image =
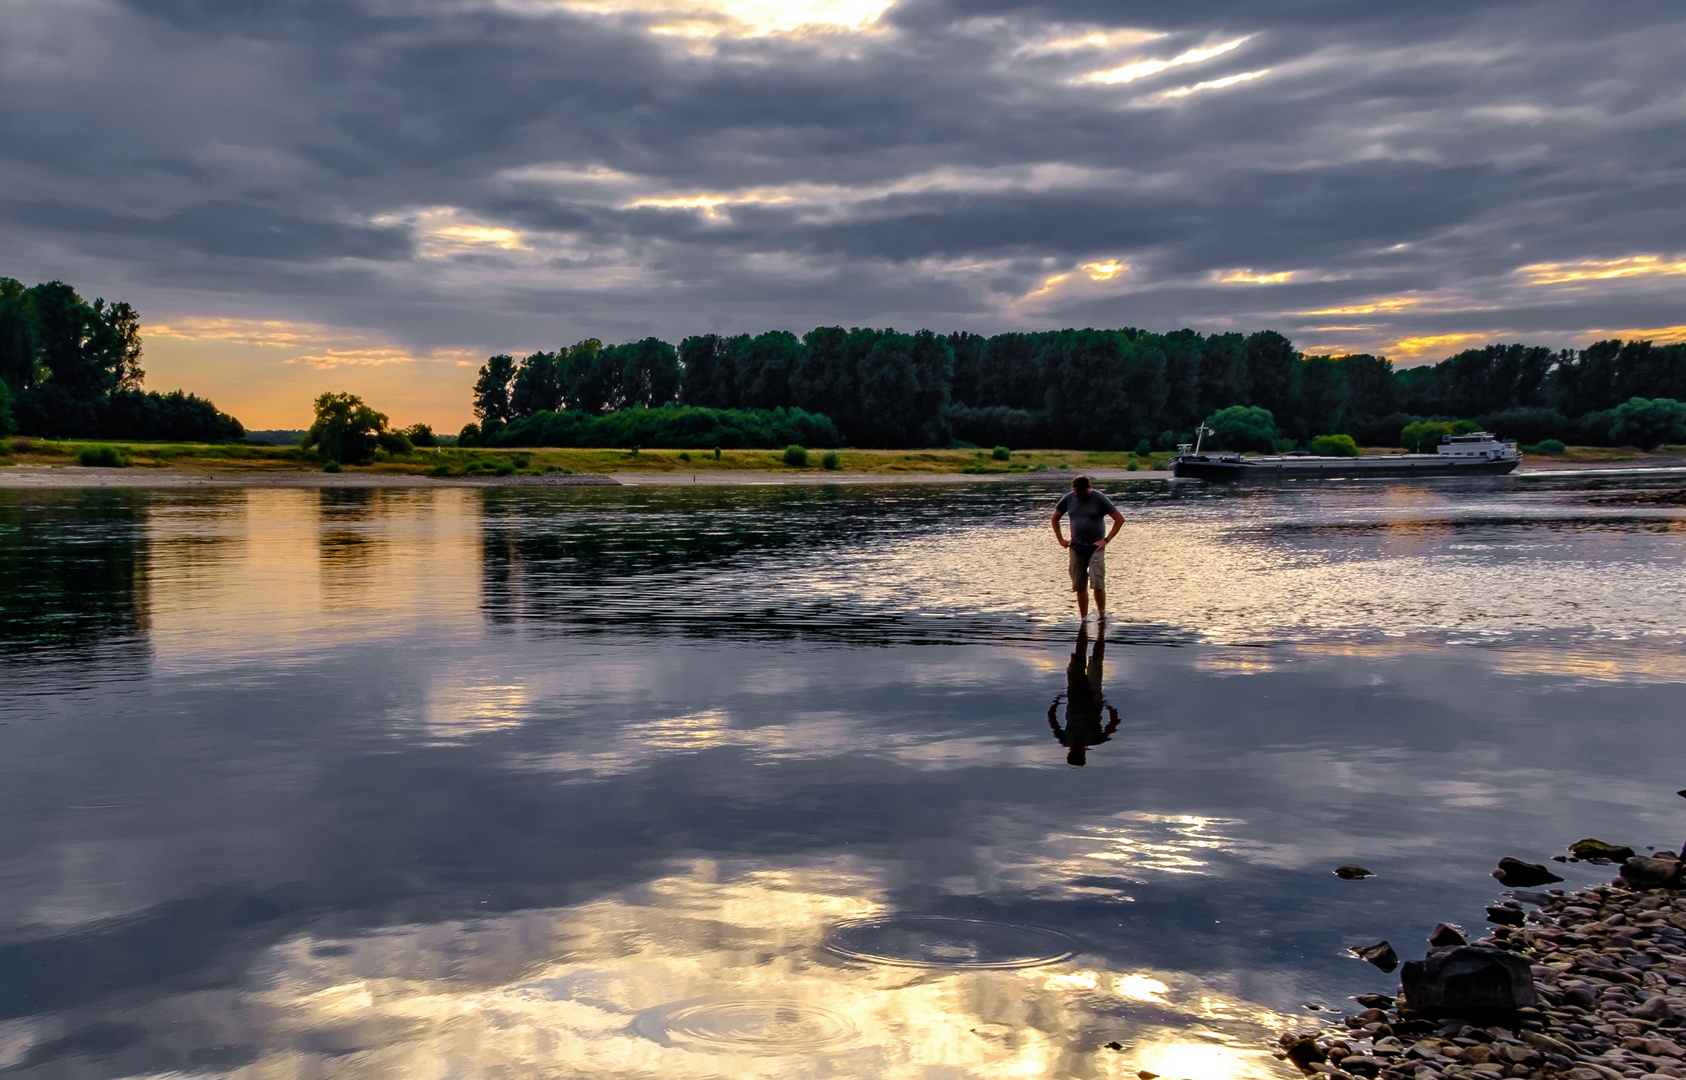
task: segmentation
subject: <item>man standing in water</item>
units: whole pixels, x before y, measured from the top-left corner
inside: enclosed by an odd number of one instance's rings
[[[1069,550],[1068,569],[1082,622],[1088,618],[1088,589],[1093,588],[1098,620],[1105,620],[1105,547],[1123,526],[1123,516],[1105,494],[1092,489],[1088,476],[1079,475],[1071,480],[1071,491],[1065,494],[1057,504],[1050,521],[1059,545]],[[1068,514],[1071,518],[1071,540],[1067,540],[1061,530],[1061,517]],[[1104,527],[1107,517],[1113,522],[1109,533]]]
[[[1086,765],[1086,748],[1108,741],[1120,724],[1119,713],[1103,696],[1104,633],[1098,636],[1091,654],[1087,654],[1088,638],[1087,626],[1080,624],[1073,654],[1068,664],[1068,684],[1066,690],[1055,696],[1047,714],[1048,723],[1058,741],[1068,748],[1067,763],[1079,767]],[[1066,723],[1063,728],[1058,721],[1058,710],[1062,697],[1066,704]],[[1102,716],[1103,708],[1109,716],[1103,728]]]

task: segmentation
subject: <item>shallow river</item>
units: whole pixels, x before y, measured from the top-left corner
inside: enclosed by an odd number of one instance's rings
[[[0,491],[0,1075],[49,1078],[228,1076],[248,1078],[1134,1077],[1138,1070],[1197,1080],[1295,1075],[1264,1052],[1281,1027],[1395,982],[1345,951],[1386,938],[1410,958],[1439,919],[1479,930],[1500,855],[1543,861],[1583,836],[1671,847],[1686,835],[1681,690],[1686,680],[1686,493],[1679,480],[1511,479],[1239,492],[1149,481],[1117,486],[1129,523],[1109,556],[1111,626],[1080,638],[1046,519],[1056,490],[1034,485],[664,489]],[[1557,867],[1573,886],[1610,873],[1585,864]],[[1345,882],[1330,870],[1351,861],[1377,876]]]

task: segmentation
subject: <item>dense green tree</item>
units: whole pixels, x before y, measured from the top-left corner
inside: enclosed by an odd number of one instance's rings
[[[565,359],[559,359],[565,408],[594,416],[621,408],[623,401],[620,358],[607,355],[599,339],[586,339],[570,347]]]
[[[36,316],[31,293],[22,283],[10,278],[0,278],[0,379],[17,391],[36,385],[39,375],[33,331]]]
[[[1208,336],[1202,344],[1196,415],[1205,416],[1229,406],[1249,402],[1251,389],[1248,374],[1245,340],[1239,332]]]
[[[681,381],[681,371],[676,352],[672,346],[654,337],[649,337],[640,341],[618,347],[617,356],[621,363],[620,382],[625,404],[655,408],[677,400]]]
[[[1278,417],[1290,415],[1294,398],[1297,354],[1291,342],[1278,332],[1266,330],[1255,333],[1246,339],[1245,350],[1251,403],[1270,411]]]
[[[530,416],[542,411],[553,411],[562,408],[563,396],[562,370],[555,353],[539,351],[524,358],[514,376],[509,398],[509,414],[516,418]]]
[[[684,374],[680,400],[683,404],[729,409],[736,401],[727,339],[715,334],[686,337],[679,346],[678,357]]]
[[[1205,418],[1204,425],[1213,431],[1212,437],[1221,449],[1270,451],[1274,448],[1274,441],[1278,436],[1274,415],[1264,408],[1236,405],[1218,411]]]
[[[851,347],[851,334],[839,326],[815,328],[803,337],[801,360],[791,378],[791,389],[794,405],[809,412],[830,416],[843,433],[857,429],[859,420],[858,349]]]
[[[1369,419],[1379,418],[1395,411],[1394,372],[1391,361],[1367,354],[1353,354],[1338,357],[1339,365],[1347,387],[1347,403],[1353,416]]]
[[[331,461],[349,463],[361,462],[373,448],[379,435],[387,430],[388,417],[367,406],[360,397],[347,393],[324,392],[314,402],[315,419],[300,445],[305,448],[319,447],[322,454]]]
[[[1162,336],[1160,346],[1165,356],[1164,377],[1166,395],[1162,421],[1177,431],[1191,427],[1203,414],[1200,408],[1201,375],[1204,342],[1200,335],[1191,329],[1182,329]]]
[[[1043,367],[1043,355],[1051,336],[1020,333],[1005,333],[989,338],[980,354],[975,401],[965,403],[982,407],[997,406],[1033,411],[1045,409],[1047,388]]]
[[[946,340],[924,329],[913,335],[885,331],[858,364],[860,395],[860,430],[849,435],[865,445],[887,447],[940,445],[947,441],[948,432],[945,414],[954,356]]]
[[[791,379],[800,362],[803,345],[794,335],[785,331],[770,331],[755,337],[741,335],[732,339],[731,346],[734,385],[737,398],[736,405],[743,408],[764,409],[788,405],[792,402]]]
[[[0,380],[0,437],[10,436],[15,430],[15,423],[12,408],[12,398],[10,389],[4,380]]]
[[[1351,417],[1350,390],[1344,364],[1334,356],[1305,356],[1294,380],[1296,398],[1293,413],[1294,436],[1303,443],[1314,435],[1346,431]]]
[[[474,413],[479,419],[505,421],[511,418],[511,384],[515,374],[515,362],[513,357],[507,354],[492,355],[480,369],[473,388],[474,398]]]
[[[986,339],[979,335],[964,331],[957,331],[948,335],[948,344],[954,356],[954,374],[951,382],[950,397],[952,402],[975,404],[977,400],[977,388],[981,361]]]

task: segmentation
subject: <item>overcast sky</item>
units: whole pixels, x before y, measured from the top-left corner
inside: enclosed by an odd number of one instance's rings
[[[401,421],[464,422],[473,368],[487,353],[552,348],[575,341],[849,325],[997,331],[1086,325],[1283,331],[1306,351],[1373,351],[1410,364],[1497,339],[1571,346],[1604,336],[1684,337],[1686,86],[1679,74],[1686,8],[1674,2],[1470,4],[1469,0],[1125,3],[1113,0],[244,0],[0,0],[0,276],[72,282],[86,295],[130,300],[144,316],[149,387],[197,389],[253,426],[304,425],[314,392],[352,388]]]

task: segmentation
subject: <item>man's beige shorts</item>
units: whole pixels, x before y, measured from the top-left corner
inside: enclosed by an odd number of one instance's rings
[[[1092,556],[1085,562],[1074,546],[1068,552],[1068,568],[1073,591],[1083,591],[1086,587],[1096,590],[1105,590],[1105,547],[1097,547]]]

